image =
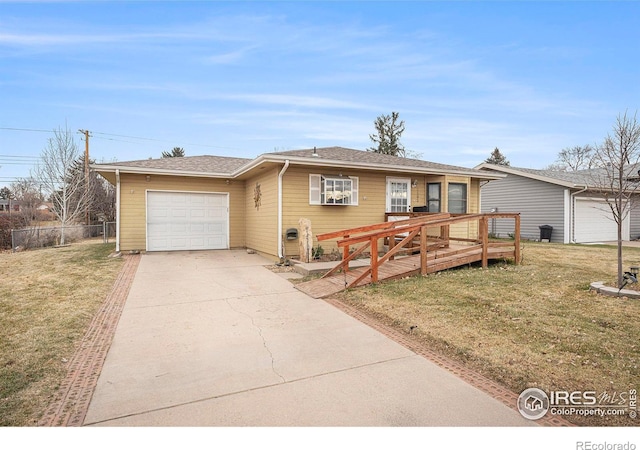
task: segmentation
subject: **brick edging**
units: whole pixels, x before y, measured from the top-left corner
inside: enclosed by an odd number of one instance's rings
[[[488,394],[513,410],[517,411],[517,405],[518,395],[496,382],[470,369],[459,363],[441,355],[411,337],[406,333],[386,325],[375,318],[356,308],[346,304],[336,299],[324,298],[323,300],[370,327],[378,331],[417,354],[427,359],[442,368],[452,373],[464,381]],[[558,426],[571,427],[576,426],[563,418],[549,415],[533,422],[544,426]]]
[[[137,254],[123,256],[125,262],[117,278],[111,291],[95,315],[73,356],[68,364],[68,372],[60,387],[54,400],[48,407],[39,422],[37,426],[82,426],[85,417],[100,373],[110,346],[141,257]]]

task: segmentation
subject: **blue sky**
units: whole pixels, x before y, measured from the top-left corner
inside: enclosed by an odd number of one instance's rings
[[[335,145],[366,150],[376,116],[397,111],[407,126],[401,143],[425,160],[471,167],[483,161],[497,146],[515,166],[541,168],[553,162],[561,148],[600,142],[610,131],[618,114],[637,110],[640,100],[640,2],[435,2],[431,1],[393,2],[153,2],[4,2],[0,1],[0,186],[27,174],[56,127],[91,130],[90,157],[106,162],[160,157],[162,151],[182,146],[188,156],[212,154],[253,158],[265,152]],[[78,146],[85,148],[78,133]]]

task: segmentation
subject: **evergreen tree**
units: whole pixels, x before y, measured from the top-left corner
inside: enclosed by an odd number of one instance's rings
[[[11,190],[7,187],[6,186],[0,189],[0,199],[4,199],[6,200],[10,198],[12,194]]]
[[[183,148],[178,147],[174,147],[170,152],[164,151],[162,153],[162,158],[183,157],[185,156],[185,152]]]
[[[486,159],[485,162],[490,164],[506,166],[510,166],[510,162],[507,159],[500,151],[497,147],[492,151],[492,152],[489,158]]]
[[[400,142],[400,138],[405,129],[404,121],[398,121],[399,117],[399,112],[392,112],[391,115],[380,115],[374,122],[377,133],[370,135],[370,139],[378,146],[369,148],[368,151],[384,154],[396,156],[406,157],[406,152],[404,147]]]

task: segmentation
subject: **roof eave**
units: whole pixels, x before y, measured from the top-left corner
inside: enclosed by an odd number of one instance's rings
[[[503,172],[545,182],[569,188],[588,188],[586,184],[575,183],[567,181],[521,171],[507,166],[503,166],[486,163],[481,163],[473,169],[482,170],[490,170]]]
[[[122,173],[153,175],[164,175],[177,176],[194,177],[217,178],[233,178],[233,173],[216,173],[208,172],[186,171],[181,171],[173,169],[163,169],[126,166],[104,165],[89,165],[92,169],[98,172],[114,172],[118,170]]]

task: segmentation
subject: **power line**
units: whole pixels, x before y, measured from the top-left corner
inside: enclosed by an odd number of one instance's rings
[[[130,139],[135,139],[149,141],[167,143],[175,143],[176,140],[171,141],[169,140],[144,137],[140,137],[127,135],[114,134],[110,133],[98,132],[92,131],[92,134],[96,135],[111,136]],[[217,146],[205,144],[189,143],[185,143],[181,145],[190,146],[195,146],[213,148],[232,150],[243,150],[239,148]]]
[[[18,128],[4,127],[0,127],[0,130],[16,131],[35,132],[40,132],[53,133],[56,131],[54,130],[32,129],[26,128]]]
[[[124,135],[120,134],[110,133],[91,131],[93,136],[99,139],[136,144],[136,142],[124,141],[97,136],[94,135],[109,136],[130,139],[163,143],[176,143],[179,139],[170,140],[136,136]],[[33,132],[54,133],[57,131],[55,130],[33,129],[29,128],[0,127],[0,130],[12,131]],[[205,144],[193,143],[184,143],[180,145],[230,150],[244,150],[236,147],[228,147]]]
[[[0,160],[0,166],[8,165],[11,166],[26,166],[31,164],[35,161],[28,161],[16,162],[4,161]]]

